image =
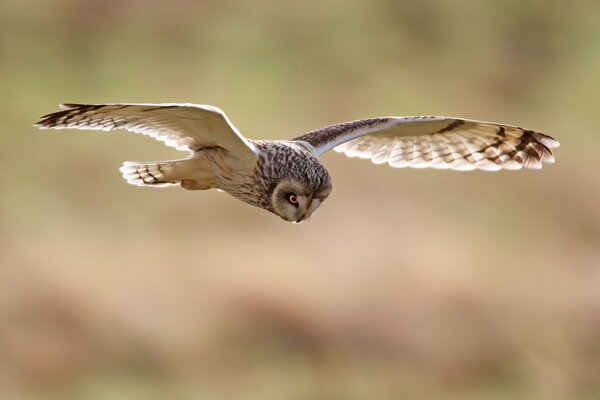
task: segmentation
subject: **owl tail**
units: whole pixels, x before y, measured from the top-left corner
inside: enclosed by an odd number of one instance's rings
[[[173,186],[180,186],[185,177],[189,175],[190,167],[189,160],[172,160],[174,161],[152,162],[124,162],[120,170],[124,179],[130,184],[140,186],[164,187]]]

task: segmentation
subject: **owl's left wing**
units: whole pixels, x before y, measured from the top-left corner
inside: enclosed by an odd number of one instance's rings
[[[551,163],[555,160],[550,148],[559,147],[559,142],[551,137],[541,133],[509,125],[450,117],[425,116],[421,117],[386,117],[360,120],[337,124],[309,132],[293,139],[309,143],[317,156],[333,148],[349,156],[370,159],[376,164],[387,163],[393,167],[433,168],[463,170],[479,169],[484,170],[519,169],[523,167],[537,169],[541,168],[543,162]]]

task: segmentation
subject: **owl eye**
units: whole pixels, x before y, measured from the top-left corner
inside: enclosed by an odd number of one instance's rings
[[[288,198],[289,202],[293,204],[298,204],[298,200],[297,198],[294,194],[290,194]]]

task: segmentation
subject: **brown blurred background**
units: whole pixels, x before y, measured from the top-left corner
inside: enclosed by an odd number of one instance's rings
[[[3,0],[0,4],[0,90],[2,94],[0,152],[0,399],[600,399],[600,201],[598,110],[600,102],[600,3],[596,1],[391,1],[279,1]],[[295,226],[222,193],[140,188],[126,185],[117,170],[123,160],[163,160],[184,155],[150,139],[121,132],[38,131],[31,126],[39,116],[56,110],[59,102],[194,102],[220,106],[243,133],[252,138],[285,138],[335,122],[385,115],[450,115],[516,124],[551,134],[562,142],[556,153],[557,163],[536,171],[490,173],[392,169],[332,153],[323,157],[334,179],[334,192],[310,222]]]

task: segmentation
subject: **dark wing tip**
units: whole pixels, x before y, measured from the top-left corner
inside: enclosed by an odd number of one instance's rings
[[[58,106],[62,110],[42,116],[34,125],[36,127],[40,129],[49,129],[60,126],[66,122],[69,116],[98,109],[104,107],[104,105],[85,104],[67,103],[63,103]]]
[[[65,111],[60,111],[48,114],[40,117],[34,126],[40,129],[49,129],[59,124],[71,111],[69,110],[63,110]]]
[[[555,159],[551,149],[560,146],[559,142],[550,136],[537,132],[529,130],[523,130],[522,142],[516,147],[524,152],[523,164],[526,168],[539,169],[541,168],[543,163],[554,163]]]
[[[536,132],[532,132],[532,134],[538,142],[549,148],[555,148],[560,146],[560,145],[559,141],[548,135],[542,133]]]

